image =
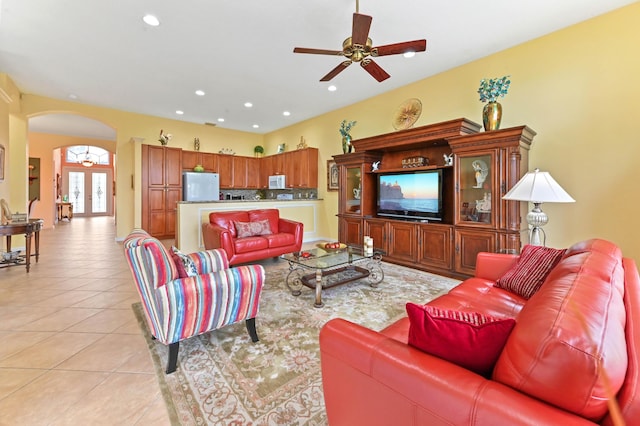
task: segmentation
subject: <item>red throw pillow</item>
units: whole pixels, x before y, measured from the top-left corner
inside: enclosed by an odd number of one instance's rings
[[[439,309],[428,305],[419,305],[412,303],[407,303],[406,308],[410,322],[408,341],[410,345],[430,354],[444,359],[482,375],[489,376],[498,358],[515,323],[515,319],[499,319],[477,313],[463,312]]]
[[[241,222],[237,221],[235,222],[236,230],[238,238],[243,238],[252,236],[263,235],[268,235],[272,234],[270,224],[268,219],[252,222]]]
[[[519,261],[496,282],[496,287],[502,288],[511,292],[517,294],[526,299],[528,299],[539,290],[545,279],[550,272],[557,264],[560,261],[566,250],[562,249],[555,249],[542,246],[525,245],[520,255]]]

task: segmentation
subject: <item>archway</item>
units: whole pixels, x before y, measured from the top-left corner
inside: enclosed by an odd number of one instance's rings
[[[70,172],[74,176],[75,182],[74,192],[78,192],[79,183],[90,185],[96,175],[101,175],[100,185],[94,192],[89,185],[82,190],[83,200],[76,196],[76,212],[82,214],[88,213],[83,207],[93,202],[91,196],[84,197],[85,193],[97,193],[109,197],[100,214],[105,215],[115,215],[115,194],[113,189],[116,172],[116,133],[114,129],[100,121],[73,113],[64,113],[57,112],[40,114],[28,118],[28,154],[30,158],[39,158],[41,180],[36,184],[41,186],[40,199],[31,215],[45,219],[45,227],[54,226],[58,220],[58,209],[57,203],[62,201],[64,195],[70,196]],[[90,168],[101,172],[83,173],[86,168],[76,159],[66,157],[69,148],[80,145],[86,154],[87,148],[103,150],[110,154],[109,165],[96,165]]]

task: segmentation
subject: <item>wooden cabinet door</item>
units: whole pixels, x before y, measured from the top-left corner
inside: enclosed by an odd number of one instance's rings
[[[387,232],[386,221],[382,220],[372,219],[365,219],[364,224],[364,234],[372,238],[374,243],[374,248],[383,250],[386,254],[388,252],[387,243],[386,245],[388,230]]]
[[[195,151],[186,151],[186,150],[182,152],[182,169],[186,171],[192,171],[199,164],[201,164],[200,159],[200,153]]]
[[[229,155],[218,155],[218,169],[220,184],[220,188],[233,188],[233,156]]]
[[[362,220],[359,218],[348,218],[342,217],[339,221],[340,224],[339,229],[339,238],[340,242],[345,243],[349,245],[357,245],[362,244]]]
[[[260,182],[259,187],[264,189],[268,188],[268,177],[274,174],[273,167],[273,156],[268,156],[259,159],[261,164],[260,165]]]
[[[318,182],[318,150],[314,148],[305,148],[293,152],[292,159],[286,161],[293,161],[294,170],[293,171],[293,187],[300,188],[317,188]]]
[[[297,151],[292,151],[281,154],[282,160],[282,165],[284,169],[284,173],[286,177],[285,182],[287,188],[296,188],[300,187],[300,170],[302,169],[303,165],[299,163],[299,156]]]
[[[462,229],[458,228],[455,232],[455,271],[469,275],[474,275],[477,255],[480,252],[496,252],[496,232],[485,232],[477,230]]]
[[[168,187],[182,188],[182,164],[181,149],[177,148],[165,148],[164,170],[165,176],[165,182]]]
[[[256,189],[261,188],[261,158],[247,158],[247,174],[246,172],[247,179],[246,186],[247,188]]]
[[[213,153],[201,153],[201,161],[200,163],[204,168],[206,172],[210,172],[217,173],[218,171],[218,155]]]
[[[417,262],[424,266],[450,270],[452,266],[452,256],[451,252],[452,242],[452,227],[447,225],[430,224],[418,225]]]
[[[232,168],[233,178],[232,187],[238,189],[243,189],[247,187],[247,163],[248,157],[234,156],[232,158]]]
[[[416,245],[416,225],[412,223],[395,222],[389,221],[389,236],[387,256],[402,261],[411,262],[415,261],[416,257],[415,249]]]

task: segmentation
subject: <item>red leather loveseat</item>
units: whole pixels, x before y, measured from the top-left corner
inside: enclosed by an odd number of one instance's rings
[[[278,209],[260,209],[256,210],[212,212],[209,216],[209,223],[204,223],[202,227],[204,244],[206,249],[223,248],[227,254],[230,265],[245,263],[293,252],[300,251],[304,232],[302,223],[280,218]]]
[[[593,239],[568,248],[535,293],[528,300],[494,285],[496,281],[518,261],[515,255],[481,253],[478,257],[475,277],[469,278],[446,294],[426,304],[436,308],[468,312],[478,312],[498,318],[515,318],[515,324],[499,354],[494,368],[486,377],[441,358],[431,355],[408,344],[409,319],[405,317],[379,332],[339,319],[334,319],[325,324],[320,335],[321,360],[325,403],[330,425],[564,425],[640,425],[640,280],[634,260],[622,256],[619,248],[610,242]],[[612,398],[621,410],[618,422],[608,404]]]

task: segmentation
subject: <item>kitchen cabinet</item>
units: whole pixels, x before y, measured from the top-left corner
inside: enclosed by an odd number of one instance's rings
[[[141,219],[142,227],[153,236],[157,238],[175,238],[176,215],[177,203],[182,199],[182,150],[178,148],[171,148],[164,146],[143,145],[142,150],[141,180],[142,184],[142,215]]]
[[[233,188],[233,182],[234,178],[233,171],[233,156],[222,154],[218,156],[218,171],[220,179],[220,189],[228,189]]]

